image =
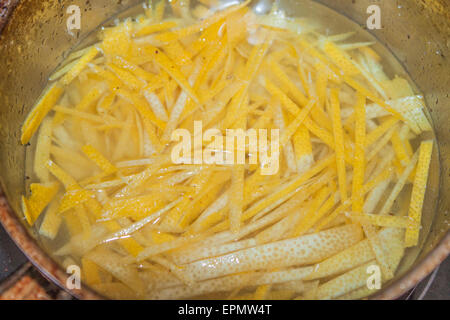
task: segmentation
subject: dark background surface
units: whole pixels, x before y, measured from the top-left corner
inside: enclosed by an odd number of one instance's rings
[[[19,250],[13,242],[9,237],[1,225],[0,226],[0,284],[4,281],[22,266],[27,260],[23,254]]]
[[[450,300],[450,258],[447,258],[441,266],[413,290],[403,296],[402,299],[407,299],[442,300]],[[27,263],[27,259],[20,251],[6,233],[0,224],[0,284],[8,279],[23,266]],[[43,284],[47,291],[53,291],[58,289],[49,283],[31,266],[27,272],[30,276],[36,279],[39,283]],[[58,294],[51,294],[50,296],[56,297]]]

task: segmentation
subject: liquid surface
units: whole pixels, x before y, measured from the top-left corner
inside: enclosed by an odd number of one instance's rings
[[[367,286],[368,276],[378,269],[383,285],[396,276],[406,249],[418,246],[422,220],[422,209],[433,147],[432,128],[425,114],[425,103],[399,67],[362,32],[325,23],[328,10],[316,9],[299,18],[290,18],[276,6],[263,15],[260,7],[242,3],[217,3],[207,0],[195,4],[179,1],[145,4],[138,14],[99,30],[96,43],[70,54],[62,67],[51,76],[50,84],[23,125],[22,143],[31,141],[29,174],[34,180],[22,201],[26,220],[38,230],[43,244],[63,265],[80,265],[85,283],[106,297],[121,299],[353,299],[366,297],[377,291]]]

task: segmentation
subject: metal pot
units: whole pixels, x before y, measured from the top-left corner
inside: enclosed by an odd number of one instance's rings
[[[66,52],[109,17],[143,1],[141,0],[102,0],[78,2],[83,18],[81,31],[74,36],[68,34],[66,25],[67,9],[73,2],[66,0],[29,1],[9,0],[0,0],[0,108],[0,180],[5,196],[0,201],[0,220],[13,239],[36,266],[51,280],[63,287],[68,276],[61,267],[53,261],[38,242],[35,231],[26,226],[20,208],[20,197],[24,192],[26,183],[25,170],[25,148],[20,143],[20,130],[22,122],[45,86],[49,75],[62,61]],[[425,97],[434,126],[439,149],[434,165],[440,164],[440,170],[433,170],[429,184],[440,188],[428,188],[420,246],[408,253],[397,277],[373,298],[380,299],[390,299],[397,298],[418,283],[445,259],[450,252],[449,216],[450,204],[450,89],[450,5],[447,0],[419,0],[415,1],[401,0],[380,0],[376,2],[369,0],[316,0],[365,27],[368,17],[367,8],[374,3],[381,8],[382,29],[370,31],[379,41],[392,51]],[[308,5],[311,0],[281,0],[280,5],[289,15],[299,13],[299,2]],[[80,298],[99,298],[84,286],[81,290],[72,290],[71,293]]]

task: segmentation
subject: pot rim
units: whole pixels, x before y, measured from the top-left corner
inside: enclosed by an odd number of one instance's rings
[[[66,291],[76,298],[80,299],[93,300],[102,299],[102,296],[92,290],[82,283],[81,289],[77,290],[70,289],[65,285],[69,276],[36,242],[29,234],[28,232],[11,209],[4,195],[0,195],[0,222],[3,226],[9,235],[28,259],[47,279]],[[442,238],[438,245],[416,266],[399,279],[395,281],[381,291],[369,298],[375,300],[392,300],[398,298],[416,285],[427,276],[445,260],[450,254],[450,231],[447,231],[446,235]]]
[[[27,258],[39,271],[45,278],[70,294],[77,299],[90,300],[102,299],[102,297],[82,283],[81,285],[81,289],[70,289],[65,285],[70,276],[51,258],[49,254],[44,251],[30,235],[24,226],[19,220],[18,216],[14,214],[5,196],[0,193],[0,223],[4,228],[10,237]]]

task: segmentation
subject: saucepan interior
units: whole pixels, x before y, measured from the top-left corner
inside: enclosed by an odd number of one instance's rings
[[[393,298],[405,291],[439,264],[449,251],[448,227],[449,223],[450,196],[450,135],[448,124],[450,116],[450,99],[449,95],[450,79],[450,6],[445,0],[399,1],[381,0],[378,4],[381,10],[382,29],[370,31],[382,45],[381,50],[390,50],[397,59],[391,63],[405,69],[419,91],[424,94],[430,118],[432,119],[439,150],[433,158],[430,181],[424,208],[424,223],[419,247],[408,250],[397,277],[380,297]],[[16,214],[13,220],[9,215],[7,229],[11,232],[10,222],[23,223],[20,200],[26,186],[26,148],[20,144],[20,129],[25,117],[46,85],[48,77],[57,67],[72,48],[89,41],[93,30],[120,13],[124,16],[129,15],[142,0],[110,1],[106,0],[88,1],[79,4],[82,15],[81,31],[71,35],[67,31],[67,9],[73,2],[62,0],[21,2],[13,11],[0,37],[0,133],[0,181],[10,207]],[[350,26],[354,23],[364,26],[368,17],[367,9],[373,2],[369,0],[321,0],[317,1],[299,0],[280,0],[278,6],[292,16],[304,15],[307,10],[315,11],[318,2],[348,17]],[[33,245],[34,254],[26,244],[37,240],[36,231],[22,224],[29,236],[20,237],[14,235],[19,244],[29,256],[35,257],[38,251],[40,259],[51,261],[46,252]],[[252,4],[262,10],[271,6],[271,1],[263,0]],[[53,271],[44,268],[43,273],[51,275]]]

